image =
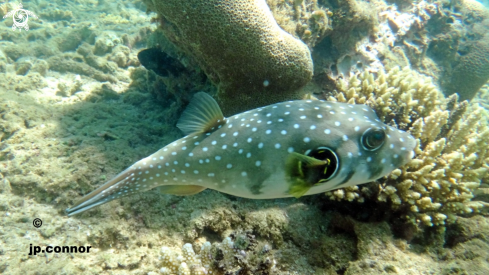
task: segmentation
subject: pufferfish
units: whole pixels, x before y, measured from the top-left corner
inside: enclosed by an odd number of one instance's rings
[[[204,92],[200,92],[195,95],[177,123],[177,127],[187,135],[169,144],[153,154],[137,162],[77,202],[73,207],[66,210],[69,215],[74,215],[118,198],[159,187],[163,193],[178,195],[190,195],[198,193],[208,188],[239,197],[255,199],[267,199],[304,196],[374,181],[408,162],[414,157],[415,139],[407,133],[382,123],[372,109],[367,106],[314,100],[302,100],[283,102],[251,110],[226,118],[213,98]]]

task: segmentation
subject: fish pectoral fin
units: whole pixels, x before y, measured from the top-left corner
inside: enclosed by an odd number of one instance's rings
[[[187,135],[194,133],[211,131],[213,127],[216,127],[225,123],[225,119],[218,104],[211,96],[204,92],[197,92],[194,96],[177,123],[177,127]]]
[[[168,185],[164,186],[157,187],[157,188],[161,193],[174,195],[183,196],[193,195],[201,192],[205,190],[207,188],[197,185]]]
[[[311,157],[301,154],[293,152],[288,157],[286,161],[286,172],[289,183],[289,188],[288,193],[294,197],[298,198],[304,195],[315,183],[308,182],[302,168],[304,167],[320,167],[325,165],[329,162],[324,161]]]
[[[328,164],[328,162],[323,160],[321,160],[308,156],[294,152],[292,152],[291,154],[290,152],[289,158],[291,158],[296,161],[304,163],[307,167],[317,167],[322,166]]]
[[[299,198],[303,196],[310,189],[312,185],[301,179],[295,179],[293,183],[291,184],[289,188],[288,193],[296,198]]]

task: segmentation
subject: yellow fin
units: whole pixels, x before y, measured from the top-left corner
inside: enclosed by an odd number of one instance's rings
[[[168,185],[166,186],[162,186],[158,187],[158,189],[161,193],[174,195],[183,196],[193,195],[201,192],[207,188],[201,186],[195,185]]]
[[[187,135],[198,132],[209,132],[212,128],[225,123],[223,114],[219,106],[215,100],[209,95],[204,92],[197,92],[194,96],[184,112],[177,123],[177,127]]]
[[[292,183],[289,188],[288,193],[296,198],[299,198],[303,196],[312,186],[312,185],[301,179],[296,178]]]
[[[301,154],[294,152],[293,152],[289,155],[289,159],[292,159],[292,161],[299,161],[304,163],[309,167],[324,166],[322,165],[328,164],[328,162],[311,157]]]
[[[309,167],[318,167],[327,164],[327,161],[318,160],[318,159],[294,152],[288,156],[286,163],[286,172],[288,177],[289,185],[290,186],[288,192],[291,195],[298,198],[304,195],[315,183],[309,183],[305,178],[305,176],[302,171],[302,165]]]

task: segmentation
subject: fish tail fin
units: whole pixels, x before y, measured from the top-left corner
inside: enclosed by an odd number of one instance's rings
[[[76,202],[74,206],[65,210],[69,217],[70,216],[81,213],[94,207],[99,205],[104,204],[115,199],[137,192],[143,191],[136,187],[131,185],[130,177],[134,175],[134,170],[133,166],[131,166],[98,188],[82,198]]]

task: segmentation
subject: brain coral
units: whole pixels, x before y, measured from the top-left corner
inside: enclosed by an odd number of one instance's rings
[[[449,94],[458,93],[461,100],[469,100],[473,98],[477,92],[489,79],[489,35],[486,35],[479,40],[471,45],[470,49],[466,55],[460,57],[458,64],[453,69],[449,82],[445,86],[446,93]]]
[[[309,49],[305,44],[280,28],[264,0],[145,0],[150,10],[157,12],[160,18],[162,28],[169,39],[185,52],[193,56],[211,79],[219,88],[218,99],[222,102],[223,112],[227,115],[259,106],[287,99],[299,98],[303,95],[296,91],[303,86],[312,78],[313,67]]]
[[[489,17],[489,10],[482,4],[475,0],[464,0],[456,3],[456,8],[461,12],[463,27],[463,31],[459,30],[454,33],[461,33],[460,45],[455,44],[450,46],[459,53],[458,60],[451,65],[452,69],[447,69],[445,75],[441,81],[443,88],[445,94],[450,95],[458,92],[461,100],[471,100],[477,92],[489,79],[489,35],[486,34],[489,29],[488,19]],[[455,30],[457,28],[451,27]]]
[[[432,80],[406,68],[400,71],[398,67],[385,74],[381,72],[377,78],[368,73],[362,73],[359,78],[355,77],[348,82],[340,83],[338,96],[329,99],[352,103],[364,103],[374,108],[381,119],[387,123],[409,131],[418,141],[415,158],[405,166],[395,170],[389,176],[373,185],[362,187],[357,186],[328,192],[329,197],[336,200],[363,201],[367,199],[390,202],[393,209],[400,211],[407,222],[419,225],[444,227],[445,222],[453,222],[458,214],[478,212],[489,205],[484,202],[470,200],[474,197],[473,191],[478,188],[482,181],[488,181],[487,173],[489,169],[489,121],[487,112],[475,104],[469,105],[465,102],[457,103],[457,96],[446,97],[432,84]]]

